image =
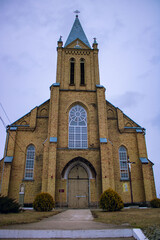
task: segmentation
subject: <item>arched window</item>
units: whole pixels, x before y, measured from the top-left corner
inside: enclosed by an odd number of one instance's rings
[[[84,62],[85,62],[83,58],[81,58],[80,63],[80,77],[81,81],[80,84],[83,85],[85,84],[85,66]]]
[[[25,179],[33,179],[34,164],[35,154],[35,147],[33,145],[29,145],[27,149],[26,161],[25,174]]]
[[[121,180],[128,180],[129,178],[128,166],[127,157],[127,151],[125,147],[123,146],[122,145],[119,149],[119,153],[120,169],[120,174]]]
[[[77,105],[73,107],[72,107],[69,113],[69,148],[86,148],[88,147],[87,136],[87,115],[86,111],[82,106],[78,105]]]
[[[75,60],[76,59],[72,58],[70,60],[70,84],[73,85],[74,85],[74,78],[75,64]]]

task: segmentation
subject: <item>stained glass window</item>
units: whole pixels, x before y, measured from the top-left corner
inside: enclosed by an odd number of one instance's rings
[[[69,113],[69,148],[86,148],[88,147],[87,134],[87,115],[86,111],[82,106],[78,105],[77,105],[73,107],[72,107]]]
[[[35,147],[33,145],[29,145],[27,149],[26,163],[25,174],[25,179],[33,179],[34,164],[35,152]]]
[[[122,145],[119,149],[119,153],[120,169],[120,174],[121,180],[128,180],[129,178],[128,166],[127,159],[127,151],[125,147],[123,146]]]

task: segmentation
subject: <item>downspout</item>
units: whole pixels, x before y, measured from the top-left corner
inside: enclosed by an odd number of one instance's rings
[[[9,135],[9,131],[8,133],[9,126],[7,126],[6,129],[7,135],[6,139],[6,143],[5,147],[4,156],[3,165],[1,179],[0,188],[0,192],[1,194],[2,185],[4,170],[4,165],[5,165],[4,161],[6,156],[7,156],[8,145]]]

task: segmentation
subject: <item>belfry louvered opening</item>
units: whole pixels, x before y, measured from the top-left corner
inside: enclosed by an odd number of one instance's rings
[[[85,62],[83,58],[81,58],[80,63],[80,84],[83,85],[85,84]]]
[[[75,60],[76,59],[72,58],[70,60],[70,84],[73,85],[74,85],[74,81],[75,69]]]

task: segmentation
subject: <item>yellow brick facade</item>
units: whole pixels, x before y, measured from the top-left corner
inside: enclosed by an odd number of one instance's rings
[[[34,109],[29,113],[8,127],[8,140],[6,140],[5,155],[3,161],[1,161],[1,193],[18,200],[20,184],[25,183],[25,192],[24,201],[26,205],[32,203],[36,195],[41,192],[47,192],[51,194],[56,202],[57,206],[68,206],[68,186],[67,171],[78,163],[88,171],[88,207],[97,205],[102,192],[109,188],[113,189],[119,193],[125,203],[131,203],[131,196],[130,181],[121,179],[120,174],[119,147],[123,146],[126,148],[128,157],[131,162],[135,162],[131,167],[131,178],[133,198],[133,202],[148,202],[156,196],[152,165],[148,159],[146,147],[144,130],[132,120],[123,113],[120,109],[115,107],[105,99],[105,88],[100,85],[99,75],[98,54],[97,43],[93,43],[93,48],[89,48],[82,40],[78,39],[79,48],[75,48],[77,42],[77,38],[64,48],[61,39],[58,43],[57,52],[57,70],[56,83],[50,87],[50,99]],[[79,105],[83,107],[87,114],[87,121],[88,147],[84,149],[69,148],[69,142],[68,138],[69,134],[69,112],[74,105]],[[32,144],[35,148],[34,167],[33,179],[25,179],[25,174],[27,151],[27,147]],[[80,85],[80,62],[83,57],[85,63],[85,84]],[[70,58],[74,58],[75,63],[74,78],[74,85],[70,83]],[[6,157],[13,157],[11,162],[5,161]],[[147,164],[140,160],[141,158],[147,159]]]

